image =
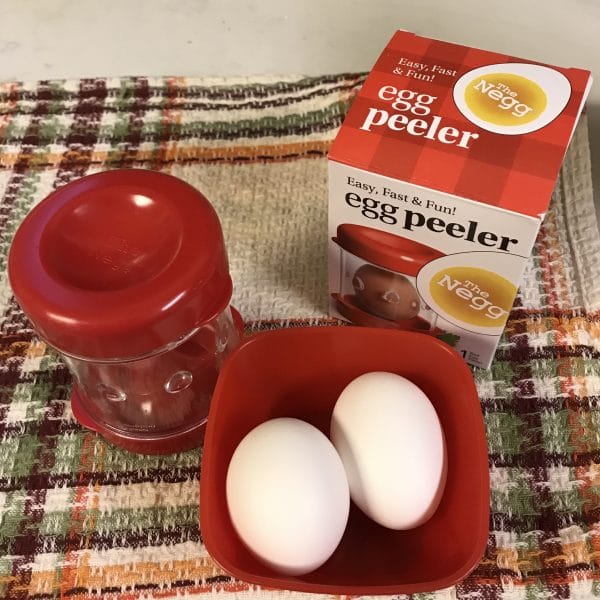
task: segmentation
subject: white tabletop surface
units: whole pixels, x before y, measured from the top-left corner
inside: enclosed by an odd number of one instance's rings
[[[129,75],[188,75],[317,74],[369,70],[395,29],[405,29],[429,36],[568,67],[591,68],[596,80],[588,102],[591,127],[597,207],[600,199],[600,2],[596,0],[174,0],[0,0],[0,80],[22,80]]]

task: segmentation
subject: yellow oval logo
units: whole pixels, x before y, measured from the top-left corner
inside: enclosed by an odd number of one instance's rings
[[[464,93],[465,103],[474,115],[487,122],[500,126],[517,126],[529,123],[537,119],[545,110],[548,102],[546,94],[540,85],[526,77],[512,73],[486,73],[478,76],[466,85]]]
[[[517,287],[505,278],[493,272],[481,268],[461,266],[462,267],[448,267],[437,272],[431,279],[429,283],[429,291],[433,299],[441,309],[459,321],[479,327],[490,328],[502,327],[506,321],[517,291]]]

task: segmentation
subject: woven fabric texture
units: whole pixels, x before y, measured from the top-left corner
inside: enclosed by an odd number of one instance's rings
[[[0,597],[9,599],[71,597],[128,599],[185,597],[300,598],[301,594],[259,589],[231,578],[212,562],[204,547],[198,521],[200,450],[164,457],[140,457],[115,448],[75,422],[68,402],[71,380],[66,368],[35,334],[12,297],[5,273],[7,252],[16,227],[31,208],[55,188],[90,172],[119,167],[162,169],[197,186],[212,200],[223,222],[235,285],[234,302],[247,320],[247,332],[312,323],[331,325],[326,315],[326,152],[364,76],[351,74],[316,78],[289,77],[236,80],[165,78],[104,79],[0,85],[0,565]],[[491,486],[490,530],[486,554],[474,572],[456,587],[416,598],[504,599],[593,598],[600,594],[600,243],[591,194],[590,162],[585,117],[574,135],[547,215],[491,370],[474,370],[487,432]]]

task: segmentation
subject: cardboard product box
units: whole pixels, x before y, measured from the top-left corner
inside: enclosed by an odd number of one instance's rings
[[[590,71],[549,66],[517,58],[435,40],[400,31],[395,34],[376,63],[350,109],[329,153],[329,272],[330,314],[361,325],[415,330],[440,337],[455,347],[470,364],[488,368],[514,301],[520,279],[546,210],[570,139],[591,84]]]

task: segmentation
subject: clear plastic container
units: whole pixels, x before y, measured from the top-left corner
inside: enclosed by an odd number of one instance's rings
[[[80,404],[79,411],[85,411],[93,422],[116,433],[131,436],[175,435],[206,421],[215,384],[224,359],[241,341],[229,306],[224,312],[178,341],[136,359],[120,358],[102,361],[94,361],[62,355],[74,377]]]
[[[342,267],[341,271],[343,275],[340,282],[341,294],[346,297],[353,297],[355,306],[372,315],[389,321],[413,323],[416,329],[423,330],[430,330],[436,328],[437,314],[421,299],[416,287],[416,277],[403,273],[393,271],[371,263],[340,248],[341,255],[340,259]]]

